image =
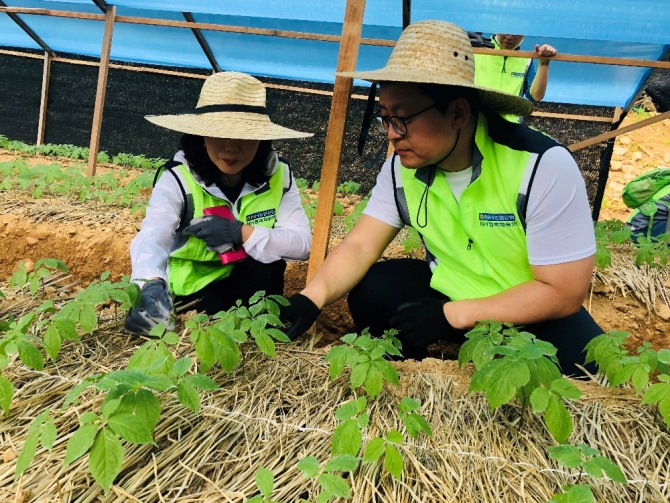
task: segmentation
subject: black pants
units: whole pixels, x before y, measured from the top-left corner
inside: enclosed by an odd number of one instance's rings
[[[430,287],[431,273],[427,262],[415,259],[393,259],[374,264],[363,279],[350,293],[348,298],[349,308],[358,331],[369,326],[372,335],[379,336],[389,327],[389,320],[402,303],[426,297],[448,298],[443,294]],[[550,342],[557,348],[557,355],[563,373],[567,375],[583,375],[582,371],[576,367],[575,363],[583,365],[585,356],[584,347],[594,337],[604,332],[585,309],[581,308],[579,312],[565,318],[537,323],[524,326],[524,330],[530,332],[540,339]],[[592,373],[596,370],[592,363],[585,367]]]
[[[242,300],[244,304],[248,304],[249,298],[262,289],[266,295],[273,294],[283,295],[284,287],[284,274],[287,263],[283,260],[265,264],[248,257],[243,261],[236,263],[230,276],[221,280],[211,283],[192,295],[174,297],[176,306],[196,301],[193,309],[212,315],[222,310],[226,310],[235,304],[238,299]]]

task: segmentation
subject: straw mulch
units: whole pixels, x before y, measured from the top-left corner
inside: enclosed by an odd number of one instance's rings
[[[594,280],[608,286],[615,292],[625,296],[629,295],[637,299],[650,311],[657,312],[660,302],[670,307],[670,268],[666,266],[651,266],[644,264],[637,266],[631,245],[612,250],[612,261],[610,266],[604,270],[596,268],[594,274]]]
[[[155,432],[155,446],[126,445],[124,468],[106,496],[89,473],[87,456],[63,469],[66,443],[82,413],[96,409],[102,399],[91,391],[82,394],[80,402],[63,411],[55,422],[60,436],[51,453],[39,448],[32,465],[17,482],[13,481],[16,458],[24,443],[30,420],[47,408],[58,410],[67,391],[89,375],[123,368],[141,341],[121,334],[121,320],[108,316],[94,336],[86,336],[81,343],[67,343],[57,363],[49,363],[43,372],[31,371],[16,361],[2,372],[17,388],[10,415],[0,420],[3,462],[0,466],[0,501],[108,502],[115,501],[162,502],[242,502],[256,493],[254,474],[263,465],[275,473],[274,499],[281,502],[316,501],[317,487],[313,480],[305,480],[297,468],[298,459],[311,454],[325,462],[329,454],[332,433],[337,425],[333,412],[352,395],[343,377],[330,383],[322,349],[314,349],[309,342],[281,346],[276,360],[271,360],[247,346],[243,363],[231,374],[209,373],[221,387],[205,397],[198,416],[181,406],[173,395],[164,396],[162,417]],[[393,478],[380,465],[363,465],[348,478],[355,502],[495,501],[499,502],[546,501],[565,484],[578,483],[577,475],[550,460],[544,448],[554,444],[539,419],[528,416],[521,426],[518,406],[506,406],[492,413],[482,396],[466,394],[470,368],[459,370],[453,362],[428,359],[421,363],[398,362],[402,385],[387,388],[369,406],[371,425],[364,433],[367,439],[401,427],[395,405],[404,395],[421,399],[422,412],[433,428],[433,436],[406,440],[400,447],[405,463],[401,482]],[[619,464],[630,481],[627,486],[586,477],[599,501],[632,501],[659,502],[670,500],[670,435],[660,419],[629,390],[609,390],[590,382],[578,384],[584,391],[584,398],[568,406],[576,424],[571,443],[588,443]],[[0,318],[6,318],[8,302],[15,314],[28,308],[29,300],[13,300],[0,304]],[[186,336],[177,349],[181,353],[189,350]]]

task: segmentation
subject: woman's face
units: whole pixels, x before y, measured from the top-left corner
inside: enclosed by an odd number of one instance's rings
[[[206,137],[204,139],[207,152],[211,160],[222,173],[231,176],[241,173],[251,162],[255,156],[259,146],[260,140],[247,140]]]
[[[416,169],[434,163],[444,157],[454,144],[456,131],[451,127],[450,114],[443,115],[434,106],[406,121],[406,135],[400,135],[390,126],[387,131],[387,135],[404,167]],[[431,99],[420,92],[417,85],[408,83],[383,83],[380,90],[379,100],[380,114],[386,116],[407,117],[429,107],[433,103]]]

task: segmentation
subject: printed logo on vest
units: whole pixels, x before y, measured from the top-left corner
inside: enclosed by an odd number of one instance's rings
[[[525,77],[525,73],[521,72],[511,72],[511,75],[514,77],[523,78]]]
[[[263,222],[270,221],[275,219],[276,211],[273,207],[272,209],[269,209],[253,213],[246,216],[246,224],[248,225],[257,224]]]
[[[511,213],[479,213],[479,219],[481,227],[516,227],[517,225],[516,216]]]

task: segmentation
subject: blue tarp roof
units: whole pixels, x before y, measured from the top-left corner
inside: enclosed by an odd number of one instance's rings
[[[412,0],[411,20],[441,19],[453,22],[468,30],[489,33],[500,32],[526,34],[521,50],[532,50],[535,43],[549,43],[558,49],[560,53],[654,60],[660,59],[669,47],[670,0],[563,0],[560,4],[523,0]],[[184,21],[183,11],[190,12],[196,22],[334,35],[341,34],[346,0],[108,0],[107,5],[117,5],[117,15]],[[242,71],[261,76],[316,82],[333,82],[340,44],[333,42],[201,30],[221,69]],[[644,68],[555,61],[552,65],[545,101],[561,103],[627,107],[651,71]],[[115,23],[111,55],[112,60],[158,65],[200,68],[212,68],[191,30],[180,28]],[[56,53],[99,57],[104,25],[101,21],[19,14],[20,18]],[[402,23],[402,0],[367,0],[364,20],[363,37],[397,40]],[[8,7],[28,7],[101,14],[100,9],[90,0],[3,0]],[[6,13],[0,13],[0,46],[41,49]],[[389,47],[361,45],[357,69],[382,68],[391,51]]]

